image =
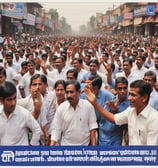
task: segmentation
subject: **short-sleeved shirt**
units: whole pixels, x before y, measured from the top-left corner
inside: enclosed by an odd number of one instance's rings
[[[41,130],[40,127],[37,122],[29,112],[21,106],[17,105],[16,106],[15,110],[10,114],[8,118],[6,116],[3,110],[3,105],[1,105],[0,108],[0,145],[29,145],[28,136],[29,128],[32,132],[32,138],[30,144],[33,145],[39,145],[39,142]]]
[[[99,145],[106,145],[104,146],[110,145],[115,146],[113,145],[117,146],[115,145],[121,145],[122,141],[122,138],[124,125],[122,125],[120,126],[110,122],[111,121],[106,120],[102,115],[100,122],[99,123]],[[119,100],[118,102],[118,113],[120,113],[129,107],[129,101],[127,97],[126,97],[125,101],[121,103],[120,102]],[[111,112],[111,109],[106,105],[105,104],[104,108],[109,111]],[[114,100],[115,102],[115,99]]]
[[[90,141],[90,130],[92,130],[98,128],[97,122],[96,121],[96,117],[94,109],[94,107],[86,100],[79,99],[79,101],[75,111],[68,101],[63,102],[58,108],[55,114],[52,124],[53,124],[52,127],[51,140],[55,140],[56,142],[60,141],[61,143],[61,145],[88,145]]]
[[[29,89],[30,81],[31,77],[36,74],[40,74],[39,73],[38,71],[35,71],[33,75],[30,75],[29,70],[22,78],[20,83],[19,86],[19,87],[24,89],[25,95],[26,96],[28,96],[30,93]]]
[[[128,123],[129,142],[129,145],[158,145],[158,125],[157,127],[158,120],[158,116],[157,111],[148,105],[142,110],[142,112],[141,113],[137,115],[136,109],[130,107],[121,113],[117,114],[114,115],[114,119],[116,124],[119,125],[126,124]]]
[[[111,100],[114,99],[114,95],[110,92],[104,89],[99,89],[98,96],[97,94],[96,100],[98,104],[99,104],[103,107],[104,107],[106,102]],[[101,115],[95,108],[96,118],[97,116],[97,121],[100,121],[101,117]],[[86,99],[86,95],[87,94],[83,93],[79,96],[83,99]]]

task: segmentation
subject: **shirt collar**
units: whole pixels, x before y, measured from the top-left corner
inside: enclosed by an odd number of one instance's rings
[[[149,106],[148,104],[141,112],[139,115],[144,116],[142,117],[147,118],[149,111],[150,111]]]
[[[16,105],[15,109],[9,116],[9,118],[13,116],[13,115],[17,115],[17,110],[16,109],[17,105]],[[3,104],[0,108],[0,115],[2,115],[6,116],[3,108]]]
[[[78,103],[76,107],[80,107],[79,108],[83,106],[82,99],[79,98],[79,99]],[[69,108],[73,108],[69,102],[67,99],[68,105],[69,103]]]

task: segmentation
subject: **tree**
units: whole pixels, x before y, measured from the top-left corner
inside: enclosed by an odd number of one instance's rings
[[[51,15],[51,19],[56,20],[58,20],[59,16],[58,11],[57,13],[57,9],[50,9],[47,14],[50,14]]]
[[[90,19],[89,24],[91,27],[93,31],[95,27],[95,20],[96,20],[95,16],[91,16]]]
[[[81,25],[80,27],[80,31],[81,33],[85,33],[87,29],[86,26],[87,25]]]
[[[61,17],[60,21],[61,25],[61,28],[64,33],[71,33],[72,30],[71,27],[67,22],[65,17]]]

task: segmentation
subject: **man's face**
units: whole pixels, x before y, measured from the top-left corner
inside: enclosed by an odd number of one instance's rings
[[[86,64],[87,65],[90,60],[88,56],[85,56],[85,60],[84,60]]]
[[[66,95],[67,99],[72,106],[77,104],[78,100],[79,100],[80,92],[78,91],[76,91],[75,85],[71,84],[69,84],[68,86],[67,84],[66,91]]]
[[[38,79],[34,79],[32,82],[32,86],[31,84],[30,89],[34,91],[35,93],[39,92],[44,96],[46,91],[47,85],[48,84],[46,84],[43,82],[42,82],[41,78],[36,78]]]
[[[137,64],[138,68],[141,68],[143,66],[144,62],[142,59],[143,58],[138,57],[136,60],[136,66]]]
[[[126,99],[127,95],[127,85],[124,83],[117,83],[117,85],[115,89],[117,93],[119,100],[124,101]]]
[[[27,65],[23,65],[22,68],[21,72],[23,76],[25,73],[27,73],[28,69],[28,66]]]
[[[32,73],[35,71],[35,65],[32,63],[28,63],[28,70],[31,74]]]
[[[60,84],[56,87],[55,91],[57,99],[63,99],[65,96],[65,90],[63,85],[61,84]]]
[[[17,59],[21,56],[20,55],[17,51],[15,54],[16,59]]]
[[[57,58],[55,64],[57,69],[62,69],[63,65],[63,64],[62,60]]]
[[[0,84],[1,84],[5,81],[6,77],[2,74],[0,74]]]
[[[107,58],[106,54],[102,54],[103,61],[106,62],[108,61],[108,56]]]
[[[123,68],[124,72],[130,72],[130,71],[132,67],[128,61],[125,61],[123,64]]]
[[[152,76],[144,76],[144,79],[143,80],[149,84],[150,84],[151,88],[153,88],[155,84],[155,83],[152,78]]]
[[[73,62],[73,66],[77,69],[79,69],[81,66],[78,61],[79,60],[74,60]]]
[[[92,86],[92,90],[95,95],[97,96],[99,92],[98,86]]]
[[[98,66],[94,63],[90,63],[89,68],[90,71],[92,75],[96,75],[98,68]]]
[[[76,81],[75,77],[74,77],[73,73],[68,73],[67,76],[67,81],[74,80],[72,81]]]
[[[7,56],[6,59],[8,64],[11,65],[12,65],[13,58],[11,56]]]
[[[155,59],[155,67],[158,71],[158,59]]]
[[[12,94],[14,95],[4,98],[6,99],[1,99],[1,103],[2,103],[4,108],[4,112],[9,114],[13,112],[15,109],[17,100],[16,97],[16,93]]]
[[[136,107],[134,108],[139,109],[142,105],[143,104],[144,96],[142,96],[138,93],[139,89],[140,88],[130,88],[129,95],[128,100],[129,98],[130,103],[130,107]]]

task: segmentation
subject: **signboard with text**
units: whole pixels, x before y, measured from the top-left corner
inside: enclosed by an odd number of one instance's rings
[[[35,146],[21,147],[19,146],[9,147],[0,147],[0,160],[1,166],[21,166],[25,165],[30,166],[72,166],[107,166],[112,165],[110,166],[119,165],[117,166],[124,165],[142,165],[146,166],[151,165],[158,165],[158,146],[123,146],[125,147],[117,146],[96,146],[98,147],[92,146],[56,146],[52,147],[48,146]]]

